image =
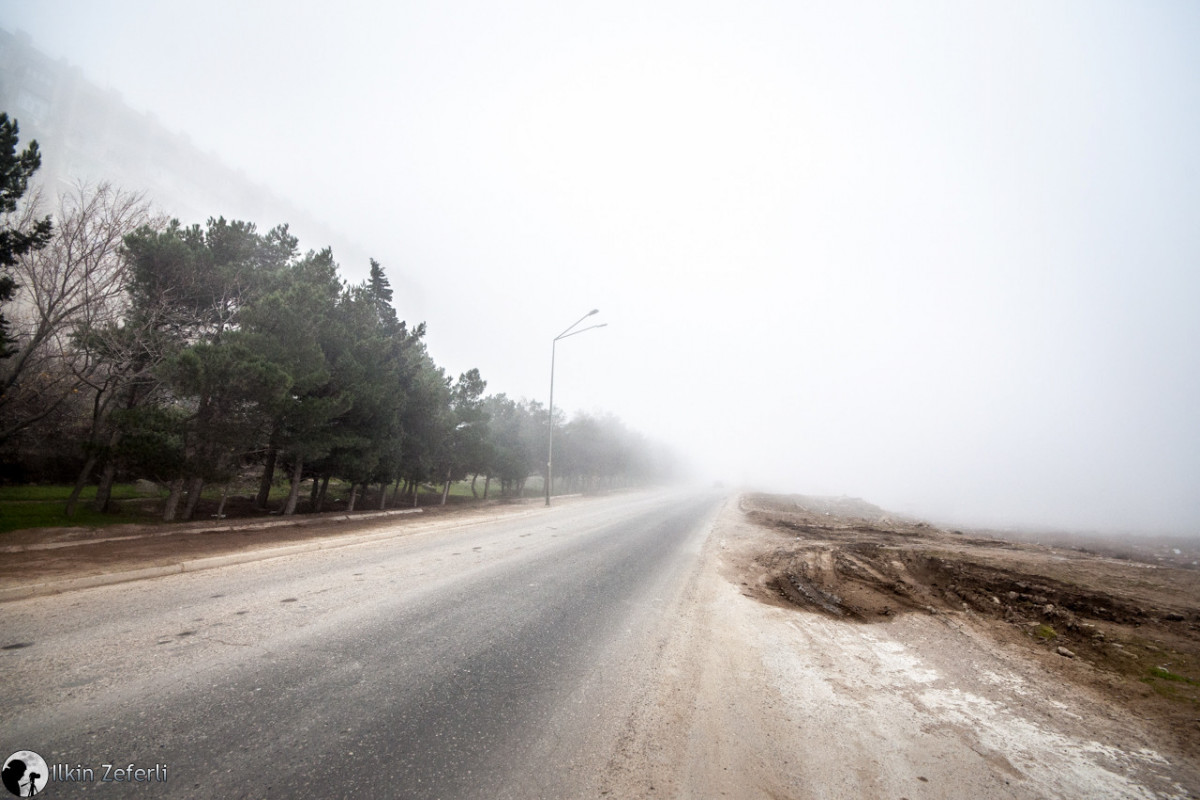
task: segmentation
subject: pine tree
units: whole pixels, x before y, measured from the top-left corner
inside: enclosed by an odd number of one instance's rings
[[[19,201],[26,194],[29,179],[40,166],[41,158],[36,141],[31,142],[22,152],[17,152],[19,130],[17,121],[0,112],[0,213],[7,217],[16,211]],[[48,216],[41,220],[36,220],[24,230],[10,226],[7,218],[0,227],[0,304],[10,301],[19,287],[9,271],[20,256],[45,246],[51,239],[52,223]],[[8,357],[16,351],[11,346],[7,320],[0,312],[0,358]]]

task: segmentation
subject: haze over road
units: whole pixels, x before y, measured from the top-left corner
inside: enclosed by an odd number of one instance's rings
[[[463,529],[435,531],[378,543],[12,603],[3,609],[3,641],[33,644],[3,653],[5,690],[0,705],[8,745],[36,750],[51,764],[167,766],[169,779],[156,796],[267,796],[548,797],[575,793],[602,768],[623,715],[612,711],[630,703],[670,607],[698,565],[699,554],[720,498],[715,495],[653,494],[575,503]]]

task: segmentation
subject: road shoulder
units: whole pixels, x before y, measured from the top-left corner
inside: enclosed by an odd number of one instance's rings
[[[610,760],[604,789],[612,796],[795,798],[839,796],[878,797],[1185,797],[1196,790],[1197,766],[1166,749],[1163,738],[1086,688],[1063,683],[1063,677],[961,614],[906,613],[876,624],[848,621],[764,600],[744,566],[778,535],[750,522],[733,501],[723,509],[706,544],[701,569],[653,671],[655,677],[632,714]]]
[[[0,561],[0,602],[262,560],[335,547],[351,546],[390,537],[413,535],[511,517],[540,513],[544,506],[534,500],[432,509],[408,509],[352,515],[327,515],[285,519],[232,521],[219,524],[205,523],[183,526],[121,526],[119,530],[18,532],[23,535],[6,539],[4,556]]]

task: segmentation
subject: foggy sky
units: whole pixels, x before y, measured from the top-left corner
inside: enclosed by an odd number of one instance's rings
[[[491,390],[547,401],[551,338],[594,306],[608,325],[560,344],[555,405],[614,413],[647,434],[675,443],[701,476],[777,490],[861,496],[890,509],[959,522],[1200,533],[1200,5],[1191,2],[815,3],[776,2],[411,3],[209,2],[191,8],[170,2],[0,2],[0,26],[28,31],[36,47],[78,65],[88,76],[360,243],[407,289],[395,299],[402,318],[428,321],[430,352],[452,375],[479,366]],[[368,265],[342,261],[343,274],[361,280]]]

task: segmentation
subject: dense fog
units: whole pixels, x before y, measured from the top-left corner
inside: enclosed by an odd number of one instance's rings
[[[305,249],[333,245],[343,275],[363,281],[372,256],[387,269],[400,319],[426,323],[428,352],[454,376],[477,367],[492,391],[547,402],[552,338],[593,307],[606,326],[557,343],[555,406],[617,416],[634,429],[675,446],[697,479],[792,492],[861,496],[883,507],[955,523],[1183,533],[1200,533],[1200,148],[1200,6],[1182,3],[536,3],[209,3],[183,14],[175,3],[0,0],[0,25],[81,72],[327,227],[303,227],[294,219],[255,219],[262,230],[289,221]],[[173,215],[172,198],[151,198]]]

